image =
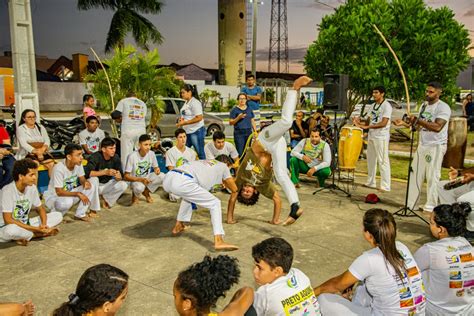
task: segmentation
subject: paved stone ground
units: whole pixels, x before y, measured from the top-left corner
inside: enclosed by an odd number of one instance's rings
[[[179,237],[171,237],[171,232],[179,206],[166,200],[163,192],[160,188],[152,205],[143,201],[136,207],[129,207],[131,193],[123,196],[115,208],[101,212],[101,217],[92,223],[76,222],[64,223],[60,225],[61,232],[57,237],[33,241],[26,247],[17,246],[13,243],[0,245],[0,301],[21,301],[31,298],[37,306],[37,315],[47,315],[73,292],[80,276],[84,270],[94,264],[107,263],[120,267],[130,275],[129,296],[119,315],[175,315],[172,291],[173,283],[178,273],[192,263],[201,260],[206,253],[214,255],[209,214],[206,210],[200,210],[194,215],[191,229]],[[343,194],[326,191],[313,195],[314,182],[307,182],[298,190],[305,214],[291,227],[273,226],[265,222],[271,218],[272,202],[262,197],[255,208],[237,205],[236,214],[239,223],[234,225],[225,224],[226,240],[240,246],[239,250],[228,254],[239,258],[242,275],[239,285],[254,285],[252,274],[253,260],[251,256],[251,248],[253,244],[271,236],[280,236],[288,240],[295,249],[294,265],[306,273],[312,281],[313,286],[345,270],[358,255],[369,248],[362,236],[362,214],[372,206],[363,202],[365,195],[372,191],[358,186],[352,190],[352,197],[348,198]],[[418,218],[397,218],[399,239],[413,251],[431,239],[427,225]],[[395,212],[403,203],[406,183],[392,181],[393,189],[391,193],[380,194],[382,202],[378,206]],[[224,305],[234,292],[232,288],[227,298],[219,301],[217,310]],[[219,193],[225,211],[228,194]],[[282,218],[286,217],[289,207],[285,199]],[[355,179],[360,184],[365,180],[362,175]]]

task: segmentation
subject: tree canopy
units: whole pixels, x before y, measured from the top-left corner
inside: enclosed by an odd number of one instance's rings
[[[410,97],[416,101],[422,101],[426,85],[429,81],[439,81],[444,87],[443,98],[450,103],[457,90],[456,77],[469,63],[468,47],[470,43],[468,31],[455,20],[453,11],[446,7],[435,9],[426,6],[422,0],[348,0],[347,3],[337,8],[333,14],[325,16],[320,24],[318,37],[310,46],[305,57],[305,66],[308,74],[321,82],[325,73],[340,73],[349,74],[350,80],[351,106],[369,96],[373,87],[381,84],[385,86],[389,97],[400,100],[404,98],[405,92],[402,78],[395,60],[381,38],[375,31],[373,25],[377,26],[387,39],[400,60],[406,76]]]
[[[107,36],[105,48],[105,52],[109,52],[116,47],[123,47],[125,42],[125,37],[131,32],[137,46],[145,50],[149,50],[148,44],[150,41],[157,44],[162,43],[163,39],[161,34],[151,22],[139,13],[150,14],[156,14],[160,13],[163,5],[160,1],[156,0],[78,0],[78,10],[88,10],[94,8],[101,8],[107,10],[111,10],[115,11],[110,26]]]

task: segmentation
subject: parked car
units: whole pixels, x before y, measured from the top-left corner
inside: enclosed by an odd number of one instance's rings
[[[146,119],[147,125],[147,132],[152,137],[152,141],[155,141],[163,137],[174,137],[174,133],[177,128],[176,123],[181,109],[185,102],[185,100],[180,98],[163,98],[160,98],[165,104],[164,113],[157,126],[155,127],[149,125],[151,115],[151,111],[147,111],[147,115]],[[225,129],[223,119],[212,114],[204,113],[204,122],[206,129],[206,136],[212,136],[217,131],[224,131]]]

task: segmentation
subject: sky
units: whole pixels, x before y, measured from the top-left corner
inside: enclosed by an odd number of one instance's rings
[[[93,58],[89,48],[92,47],[102,58],[104,49],[106,36],[113,12],[100,9],[80,11],[76,8],[77,0],[30,0],[32,13],[35,48],[36,54],[56,58],[62,55],[71,58],[72,53],[86,53]],[[217,68],[218,49],[217,44],[217,0],[162,0],[166,4],[159,15],[146,15],[148,19],[153,22],[164,37],[164,42],[158,46],[162,64],[176,63],[181,64],[194,63],[205,68]],[[303,72],[301,64],[307,48],[317,38],[317,27],[323,16],[334,11],[331,7],[336,7],[345,1],[342,0],[287,0],[290,72]],[[263,0],[264,4],[259,6],[257,44],[257,70],[267,70],[270,27],[271,0]],[[454,11],[456,19],[469,30],[474,43],[474,0],[425,0],[428,5],[434,7],[448,6]],[[10,37],[8,13],[8,0],[0,0],[0,52],[10,50]]]

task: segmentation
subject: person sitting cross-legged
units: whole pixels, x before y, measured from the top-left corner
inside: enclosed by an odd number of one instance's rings
[[[319,186],[324,188],[325,181],[331,173],[331,169],[330,168],[332,156],[330,147],[328,143],[321,139],[319,131],[315,129],[311,131],[310,137],[302,140],[297,144],[291,152],[290,164],[291,168],[291,179],[295,186],[299,188],[299,174],[304,173],[310,176],[314,175],[318,178]]]
[[[94,153],[88,158],[88,162],[84,169],[85,171],[86,178],[94,177],[98,177],[99,181],[99,194],[103,199],[102,207],[108,209],[112,207],[128,187],[127,182],[123,181],[123,171],[120,158],[116,153],[116,142],[111,138],[108,137],[103,139],[100,145],[100,151]]]
[[[55,165],[52,172],[52,177],[49,183],[48,190],[44,193],[45,203],[50,210],[60,212],[64,215],[71,209],[73,205],[79,203],[75,213],[75,219],[86,221],[90,221],[91,217],[98,217],[97,213],[100,209],[100,203],[98,189],[99,180],[95,177],[86,180],[84,169],[82,165],[83,156],[82,155],[82,146],[72,143],[67,145],[64,152],[65,156],[65,160]],[[86,213],[89,208],[90,212]]]
[[[163,182],[164,176],[160,171],[156,157],[153,151],[150,151],[151,145],[151,139],[148,134],[144,134],[139,137],[139,150],[133,152],[128,156],[125,171],[124,179],[131,182],[132,194],[132,205],[139,203],[139,198],[142,193],[145,197],[147,202],[152,204],[153,200],[150,194],[156,191]],[[150,171],[152,167],[154,171]]]
[[[19,244],[26,246],[32,238],[41,237],[45,237],[55,235],[59,232],[56,226],[61,223],[63,217],[61,213],[57,212],[46,213],[45,209],[41,202],[36,185],[38,164],[32,160],[27,158],[15,162],[13,172],[13,177],[14,181],[4,187],[0,192],[2,217],[0,217],[0,242],[6,242],[14,240]],[[39,216],[30,218],[28,217],[32,209],[37,209]]]

